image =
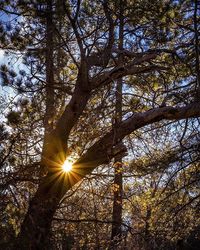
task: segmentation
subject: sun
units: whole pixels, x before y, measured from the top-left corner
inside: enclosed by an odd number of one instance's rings
[[[66,159],[63,164],[62,167],[63,172],[67,173],[71,171],[72,169],[72,167],[73,163],[67,159]]]

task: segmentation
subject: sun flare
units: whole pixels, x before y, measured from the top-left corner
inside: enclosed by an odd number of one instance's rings
[[[65,160],[62,166],[62,170],[67,173],[71,171],[72,169],[72,167],[73,163],[67,159],[68,160]]]

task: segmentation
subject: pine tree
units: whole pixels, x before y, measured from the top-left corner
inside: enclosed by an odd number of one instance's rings
[[[21,215],[20,230],[17,234],[17,240],[13,245],[13,249],[48,249],[51,226],[56,212],[65,194],[86,176],[101,165],[109,166],[110,161],[121,161],[121,156],[130,149],[120,142],[133,133],[161,124],[165,121],[176,122],[185,119],[185,130],[188,131],[188,120],[195,125],[200,114],[200,104],[198,98],[199,84],[198,64],[199,60],[198,45],[198,3],[182,2],[127,1],[123,6],[124,16],[117,17],[116,13],[121,12],[122,2],[104,0],[100,2],[51,0],[45,1],[20,1],[1,1],[0,9],[3,16],[0,26],[2,34],[1,39],[1,49],[7,52],[11,61],[10,65],[1,65],[1,83],[3,87],[13,91],[17,94],[17,98],[9,103],[1,123],[1,137],[3,142],[1,148],[1,185],[6,199],[10,199],[14,190],[8,191],[10,185],[20,191],[18,195],[21,204],[25,203],[26,214]],[[113,113],[116,108],[114,94],[116,81],[118,86],[119,109],[115,111],[119,119],[113,127]],[[73,169],[68,173],[63,172],[62,163],[73,157]],[[14,59],[19,60],[21,69],[11,67]],[[120,32],[120,39],[118,39],[118,22],[119,18],[121,27]],[[119,213],[117,224],[121,224],[122,217]],[[122,92],[121,79],[124,79],[124,93]],[[112,238],[121,233],[118,226],[119,233],[113,232]],[[117,175],[121,180],[115,182],[121,183],[122,176]],[[125,98],[126,102],[122,102],[121,98]],[[122,213],[120,204],[119,212]]]

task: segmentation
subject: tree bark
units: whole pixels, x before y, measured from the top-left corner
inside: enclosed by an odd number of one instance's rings
[[[92,93],[92,90],[110,83],[125,76],[144,73],[163,68],[155,64],[147,64],[156,57],[159,52],[144,53],[141,57],[135,57],[132,62],[119,66],[89,79],[88,74],[90,68],[95,65],[107,65],[109,61],[112,49],[114,38],[114,24],[108,6],[108,1],[104,2],[105,15],[109,23],[109,42],[107,47],[103,53],[106,56],[102,63],[101,54],[93,65],[91,58],[85,58],[84,49],[81,52],[81,60],[78,71],[77,80],[74,92],[70,101],[65,110],[56,124],[52,124],[52,116],[54,116],[55,107],[54,84],[54,67],[53,58],[54,48],[52,32],[53,28],[52,0],[48,0],[46,31],[46,47],[47,51],[46,58],[46,114],[44,119],[45,135],[41,163],[41,167],[47,169],[48,173],[42,178],[37,191],[30,203],[24,220],[21,227],[21,231],[15,244],[14,249],[44,249],[49,235],[52,220],[60,201],[70,188],[101,164],[108,163],[113,157],[116,160],[120,159],[122,153],[126,151],[125,147],[120,143],[123,138],[134,131],[147,125],[164,120],[177,120],[200,116],[200,103],[196,102],[183,107],[160,107],[141,113],[136,113],[127,119],[118,123],[116,127],[112,129],[89,148],[87,152],[83,155],[74,163],[72,171],[68,174],[63,173],[58,159],[65,160],[67,153],[67,142],[71,131],[83,112]],[[81,38],[77,33],[76,24],[75,20],[71,20],[81,48],[82,44]],[[118,144],[113,146],[113,137]],[[120,179],[115,182],[121,182]]]
[[[122,166],[123,168],[122,162],[123,156],[119,155],[115,157],[114,162],[115,173],[114,180],[114,187],[113,192],[114,190],[113,209],[112,219],[113,223],[112,225],[111,240],[111,248],[115,248],[113,247],[120,241],[122,233],[121,224],[122,226],[122,205],[123,207],[122,201],[123,185]],[[122,119],[122,90],[123,82],[122,84],[123,79],[121,78],[117,80],[116,92],[115,97],[116,95],[115,119],[115,123],[114,125],[117,129],[118,124],[121,123]],[[123,5],[123,1],[121,0],[119,4],[120,4],[119,9],[120,9],[119,18],[119,44],[118,46],[119,50],[123,50],[123,35],[124,23],[123,10],[124,6]],[[118,63],[120,66],[123,62],[123,56],[119,54]],[[121,144],[122,140],[116,140],[114,145]]]
[[[53,31],[53,25],[52,0],[48,0],[47,2],[46,13],[46,50],[45,48],[46,53],[45,57],[46,61],[45,60],[46,72],[46,79],[45,92],[46,90],[45,97],[46,97],[45,102],[46,110],[45,108],[44,125],[44,140],[42,152],[42,159],[43,159],[45,154],[48,139],[49,135],[53,129],[53,119],[55,112],[55,103],[54,82],[54,65],[53,54],[54,50]],[[41,165],[41,175],[43,175],[45,169],[44,165],[45,165],[42,160]]]
[[[73,166],[73,170],[68,174],[62,174],[61,170],[55,169],[49,172],[40,185],[29,206],[29,208],[21,228],[21,231],[14,249],[45,249],[43,244],[44,244],[48,236],[53,216],[56,212],[57,206],[65,193],[86,175],[90,173],[98,166],[102,164],[107,163],[114,157],[120,154],[125,150],[124,147],[117,146],[112,150],[109,149],[113,146],[114,133],[117,139],[122,140],[127,135],[141,127],[160,121],[164,119],[171,120],[177,120],[194,117],[200,117],[200,103],[194,103],[183,107],[166,107],[158,108],[141,113],[138,113],[124,121],[121,122],[118,126],[116,135],[112,130],[104,136],[92,146],[88,150],[88,151],[75,162]],[[60,141],[58,137],[56,141]]]

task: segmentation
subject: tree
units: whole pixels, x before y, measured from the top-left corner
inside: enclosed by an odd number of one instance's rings
[[[115,246],[118,241],[121,241],[122,233],[122,209],[123,183],[122,169],[123,165],[123,159],[122,155],[119,155],[114,158],[115,177],[114,178],[114,189],[113,210],[113,223],[112,227],[111,240],[114,242],[111,246],[112,249]],[[123,79],[119,78],[116,83],[116,92],[115,96],[116,100],[115,121],[114,126],[117,128],[118,124],[122,122],[122,99]],[[124,8],[125,2],[121,1],[120,0],[118,9],[119,9],[118,17],[119,21],[119,41],[118,48],[119,50],[123,50],[124,31]],[[118,61],[118,65],[123,63],[123,55],[119,55]],[[122,140],[115,140],[117,141],[113,143],[115,144],[123,144]],[[115,133],[117,133],[117,129],[116,129]]]
[[[13,179],[9,180],[9,175],[15,175],[25,182],[30,170],[37,184],[32,187],[33,196],[30,200],[27,212],[21,226],[15,247],[27,249],[44,249],[44,245],[48,238],[54,214],[66,192],[87,175],[100,165],[107,164],[113,159],[119,159],[127,150],[126,146],[120,143],[127,136],[139,129],[167,120],[175,122],[185,119],[190,120],[200,116],[200,104],[198,99],[199,81],[198,66],[199,62],[198,43],[198,29],[197,18],[198,4],[169,1],[165,3],[157,3],[145,1],[127,1],[124,11],[128,14],[124,30],[124,47],[117,47],[116,25],[117,19],[116,14],[119,4],[114,1],[103,1],[92,3],[85,1],[18,1],[5,3],[1,2],[1,10],[4,15],[11,15],[16,22],[10,22],[12,28],[2,22],[1,27],[3,31],[2,44],[1,48],[10,53],[23,54],[24,68],[17,72],[2,64],[1,68],[2,84],[10,86],[18,91],[19,98],[15,106],[11,104],[11,111],[6,113],[7,120],[11,130],[8,145],[4,144],[3,159],[2,164],[6,174],[5,183],[7,187]],[[123,78],[125,82],[124,96],[130,92],[127,109],[124,108],[121,121],[113,128],[109,126],[112,121],[111,114],[115,105],[112,99],[113,83]],[[69,173],[63,173],[61,166],[65,160],[70,157],[74,157],[73,170]],[[11,156],[15,156],[18,152],[22,152],[15,162],[11,162]],[[192,8],[186,16],[184,13],[188,6]],[[89,134],[91,123],[96,127]],[[142,92],[144,98],[137,99]],[[9,147],[15,147],[14,151],[9,151]],[[12,133],[15,139],[12,145]],[[5,169],[8,163],[10,170]],[[194,22],[195,28],[191,28]],[[193,38],[195,34],[195,45]]]

